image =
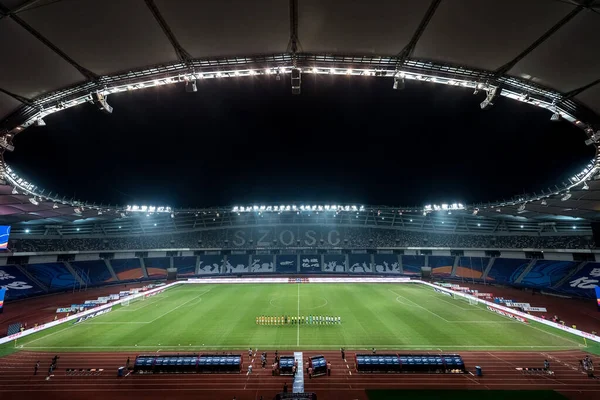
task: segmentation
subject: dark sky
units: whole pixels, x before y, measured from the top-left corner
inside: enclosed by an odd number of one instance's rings
[[[182,84],[108,96],[114,110],[113,115],[105,115],[89,103],[46,118],[47,126],[30,128],[15,138],[16,151],[6,156],[8,163],[19,173],[40,187],[82,200],[114,204],[149,204],[179,207],[226,206],[266,202],[316,201],[323,202],[420,206],[434,202],[473,202],[497,200],[547,187],[581,170],[593,158],[593,148],[584,145],[585,134],[566,122],[551,123],[549,112],[501,97],[490,111],[481,111],[479,106],[484,94],[474,96],[471,90],[419,82],[408,82],[405,91],[392,90],[392,80],[372,77],[304,76],[301,96],[292,96],[289,80],[276,81],[274,77],[212,79],[198,82],[198,93],[186,93]]]

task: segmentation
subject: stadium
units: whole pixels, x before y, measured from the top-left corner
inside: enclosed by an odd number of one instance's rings
[[[40,396],[56,399],[110,398],[291,399],[398,399],[469,398],[596,399],[600,391],[594,368],[600,361],[600,118],[600,61],[594,39],[600,32],[599,0],[545,1],[416,0],[360,2],[296,0],[186,2],[182,0],[102,1],[0,0],[0,40],[7,56],[0,65],[0,399]],[[338,85],[350,91],[354,82],[370,87],[366,102],[385,97],[378,84],[397,97],[412,97],[416,91],[439,91],[452,102],[454,92],[467,93],[483,123],[540,118],[572,136],[557,145],[569,149],[568,139],[585,146],[582,169],[563,171],[563,155],[547,154],[543,170],[557,180],[541,189],[537,177],[528,178],[533,189],[501,200],[458,201],[444,184],[448,175],[420,176],[417,166],[434,162],[424,156],[437,138],[427,139],[416,151],[405,137],[379,141],[375,131],[398,129],[400,116],[382,128],[372,121],[340,136],[326,130],[298,99],[319,102],[319,112],[336,114],[327,88]],[[141,93],[160,94],[179,107],[199,95],[213,99],[202,108],[219,111],[218,125],[211,125],[203,111],[193,110],[185,133],[209,136],[242,113],[218,96],[223,92],[242,98],[246,83],[267,88],[248,97],[261,106],[262,97],[273,97],[270,126],[280,147],[268,148],[267,170],[285,169],[283,160],[297,156],[295,170],[324,155],[346,161],[340,177],[362,168],[370,172],[345,181],[339,186],[404,186],[376,169],[368,169],[373,159],[355,160],[353,151],[323,144],[327,152],[310,154],[296,136],[312,140],[299,120],[309,120],[314,134],[369,150],[369,135],[376,138],[375,153],[388,145],[399,158],[409,159],[412,181],[426,181],[420,188],[448,195],[444,201],[399,205],[397,192],[379,201],[324,200],[331,192],[319,185],[315,170],[293,181],[285,201],[277,194],[279,182],[257,163],[248,165],[260,178],[234,190],[231,181],[250,180],[240,171],[247,162],[226,151],[234,140],[250,152],[265,146],[260,123],[235,126],[252,141],[225,137],[203,143],[190,153],[174,145],[178,128],[144,139],[151,144],[117,153],[127,140],[109,134],[86,141],[75,120],[92,120],[91,125],[113,120],[149,128],[152,111],[119,120],[119,110],[148,107]],[[112,194],[136,180],[148,181],[162,193],[174,192],[182,177],[169,175],[174,187],[151,181],[167,163],[184,165],[189,154],[200,159],[215,153],[219,162],[180,185],[190,197],[175,204],[125,195],[135,201],[113,205],[108,197],[80,199],[73,192]],[[502,177],[473,160],[482,147],[493,165],[491,149],[504,140],[513,148],[526,147],[519,131],[513,136],[483,138],[464,154],[449,155],[436,169],[454,161],[482,171],[481,180],[467,183],[491,194],[495,184],[518,189],[516,172],[527,157],[506,153],[501,164],[518,164]],[[42,152],[57,125],[77,133],[61,139],[72,145],[53,155],[59,168],[45,161],[26,163],[19,152]],[[126,178],[126,160],[151,148],[153,152],[137,178]],[[240,199],[214,207],[196,199],[221,191],[231,191]],[[74,183],[71,170],[85,169],[86,160],[102,160],[103,168]],[[272,200],[249,200],[258,181],[271,190]],[[39,169],[65,170],[48,190]],[[518,112],[485,118],[508,103]],[[364,112],[378,120],[385,101]],[[338,121],[357,113],[345,102]],[[293,105],[283,117],[273,104]],[[284,88],[287,98],[269,91]],[[184,102],[168,96],[181,91]],[[219,167],[236,172],[219,175]]]

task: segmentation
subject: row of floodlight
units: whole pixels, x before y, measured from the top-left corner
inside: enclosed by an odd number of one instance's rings
[[[106,102],[106,97],[110,94],[184,82],[188,91],[197,91],[196,79],[205,79],[267,75],[274,75],[278,78],[282,75],[296,72],[317,74],[363,76],[394,77],[394,89],[403,89],[405,79],[472,88],[476,94],[480,89],[486,91],[486,98],[481,104],[481,109],[487,109],[492,105],[495,98],[500,95],[541,107],[552,111],[552,120],[558,120],[565,119],[583,129],[592,137],[591,142],[596,143],[600,142],[600,132],[595,137],[591,126],[580,121],[566,111],[558,108],[556,98],[551,102],[531,98],[528,94],[517,93],[503,88],[500,92],[498,86],[462,79],[441,77],[430,74],[384,69],[363,69],[320,67],[299,68],[282,66],[274,68],[254,69],[245,69],[226,71],[219,70],[196,73],[178,74],[174,76],[106,87],[103,89],[66,102],[62,102],[52,107],[46,108],[40,107],[40,111],[26,122],[15,128],[16,133],[32,125],[45,125],[42,118],[47,115],[87,102],[95,103],[101,110],[108,113],[112,113],[112,107]],[[6,146],[13,146],[8,142]]]
[[[272,206],[260,205],[254,205],[252,206],[237,206],[233,207],[232,212],[236,213],[249,212],[263,212],[302,211],[336,211],[334,212],[351,211],[360,212],[365,210],[365,206],[348,205],[342,206],[344,205],[299,205],[301,206],[293,205],[279,205]]]

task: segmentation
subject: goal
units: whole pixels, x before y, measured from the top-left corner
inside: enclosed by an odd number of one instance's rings
[[[121,303],[122,306],[129,306],[131,303],[143,300],[145,300],[145,296],[138,296],[140,297],[132,298],[128,298]]]
[[[476,306],[478,303],[477,299],[470,297],[458,296],[456,296],[454,297],[469,303],[471,305]]]

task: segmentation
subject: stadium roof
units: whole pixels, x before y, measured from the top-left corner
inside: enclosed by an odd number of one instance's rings
[[[570,115],[591,137],[600,112],[600,54],[597,50],[600,36],[600,0],[511,0],[493,1],[471,0],[398,0],[394,1],[296,0],[221,1],[151,0],[70,1],[66,0],[0,0],[0,35],[4,58],[0,63],[0,130],[18,133],[42,116],[91,100],[93,93],[111,93],[198,78],[231,77],[283,71],[290,74],[292,66],[307,72],[397,77],[400,72],[409,78],[478,88],[480,84],[501,87],[503,95]],[[546,196],[545,203],[527,200],[526,210],[518,210],[521,203],[479,210],[490,217],[505,213],[535,218],[573,217],[600,220],[600,189],[595,182],[590,182],[590,190],[573,191],[570,198]],[[4,223],[33,220],[60,222],[81,219],[81,215],[73,212],[73,203],[54,205],[56,201],[46,201],[34,206],[25,195],[13,195],[10,187],[0,188],[0,214]]]
[[[96,91],[120,81],[134,81],[142,74],[150,77],[174,71],[243,68],[296,64],[308,68],[318,65],[345,68],[362,65],[385,70],[436,70],[440,75],[461,77],[467,75],[482,81],[501,79],[504,85],[526,94],[543,96],[536,88],[548,89],[547,97],[565,101],[565,109],[577,108],[573,100],[600,114],[600,54],[597,50],[600,33],[600,0],[512,0],[492,1],[470,0],[410,0],[384,1],[307,0],[297,1],[259,0],[254,2],[209,0],[198,2],[179,0],[111,1],[1,0],[0,5],[0,35],[4,57],[0,65],[0,120],[27,104],[35,110],[46,109],[72,98],[77,93]],[[26,113],[21,112],[4,125],[11,129]]]

